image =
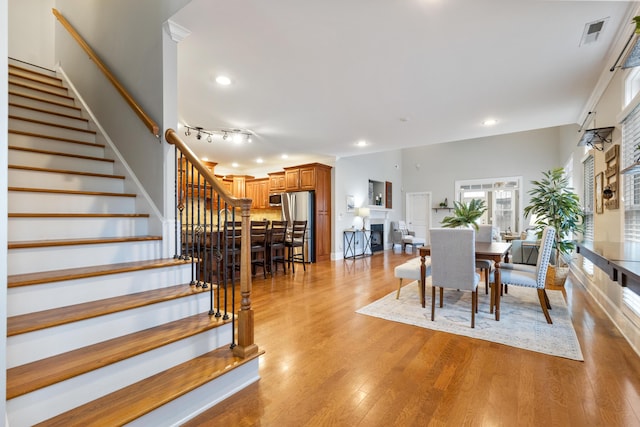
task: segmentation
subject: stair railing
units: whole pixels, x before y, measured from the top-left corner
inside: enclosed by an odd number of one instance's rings
[[[64,17],[57,9],[53,8],[52,11],[61,24],[77,42],[80,46],[103,73],[138,116],[155,137],[159,138],[159,127],[133,98],[125,88],[120,83],[113,74],[93,50],[85,41],[75,29]]]
[[[231,316],[235,336],[237,331],[237,342],[233,338],[231,345],[235,354],[241,357],[252,356],[258,352],[258,348],[254,341],[254,318],[251,306],[250,217],[251,199],[234,197],[181,139],[173,129],[168,129],[165,133],[165,140],[175,146],[175,213],[176,217],[175,236],[175,258],[191,260],[191,285],[209,290],[210,300],[209,314],[225,319]],[[241,300],[237,318],[237,330],[235,311],[235,291],[239,279]]]

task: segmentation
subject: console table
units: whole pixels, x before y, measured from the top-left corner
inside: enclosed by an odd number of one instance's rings
[[[640,244],[636,243],[619,243],[591,241],[577,242],[577,253],[586,258],[608,275],[612,281],[616,281],[622,286],[627,287],[640,296]]]
[[[346,259],[354,259],[360,256],[372,256],[371,241],[371,230],[347,229],[343,233],[343,257]]]

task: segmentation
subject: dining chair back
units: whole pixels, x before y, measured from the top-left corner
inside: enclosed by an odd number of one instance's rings
[[[263,276],[266,280],[267,260],[267,236],[269,228],[269,221],[260,221],[252,220],[250,225],[251,249],[250,247],[251,259],[251,263],[252,275],[255,275],[257,267],[261,267],[263,272]]]
[[[475,240],[478,242],[490,242],[494,241],[494,237],[497,233],[498,227],[491,224],[483,224],[478,226],[478,230],[476,233]],[[490,275],[494,268],[495,263],[491,260],[476,260],[476,268],[481,270],[484,275],[485,279],[485,294],[488,294],[488,291],[490,279]]]
[[[432,309],[431,318],[433,322],[435,315],[435,307],[436,287],[440,288],[440,307],[443,307],[443,288],[472,291],[471,328],[475,328],[475,314],[477,310],[477,287],[479,280],[479,276],[476,272],[475,255],[475,230],[470,228],[466,229],[458,228],[436,228],[430,230],[430,248],[432,287]]]
[[[545,288],[546,282],[546,276],[553,248],[556,229],[547,225],[543,231],[537,258],[536,266],[522,266],[518,264],[513,264],[505,263],[500,265],[501,269],[501,283],[504,285],[511,285],[536,288],[542,310],[545,316],[547,323],[553,324],[548,310],[551,308]]]
[[[287,233],[287,221],[272,221],[268,244],[268,250],[270,257],[270,269],[272,276],[277,270],[277,265],[282,263],[283,270],[286,274],[285,242]]]
[[[295,273],[295,262],[301,262],[303,266],[304,271],[306,271],[306,267],[305,242],[306,231],[307,225],[307,221],[294,220],[292,226],[289,237],[284,243],[288,250],[288,264],[292,269],[293,273]]]

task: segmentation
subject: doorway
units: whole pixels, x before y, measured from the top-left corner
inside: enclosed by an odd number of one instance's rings
[[[406,219],[407,225],[410,230],[415,232],[416,237],[424,238],[427,245],[429,244],[429,235],[428,231],[431,226],[432,217],[431,212],[431,203],[432,197],[431,192],[414,192],[406,194]]]

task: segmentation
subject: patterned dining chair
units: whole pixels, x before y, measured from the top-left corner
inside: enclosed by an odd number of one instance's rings
[[[476,272],[475,255],[475,229],[462,229],[436,228],[430,230],[430,247],[432,290],[432,305],[431,320],[434,321],[435,309],[436,287],[440,288],[440,307],[443,307],[443,288],[460,290],[472,292],[471,323],[471,328],[475,328],[475,315],[478,306],[477,289],[480,277]]]
[[[501,278],[502,285],[512,285],[532,288],[536,288],[540,304],[548,324],[553,324],[548,310],[551,309],[547,293],[545,289],[546,277],[554,242],[555,232],[555,228],[548,226],[543,230],[536,265],[532,266],[519,264],[504,263],[500,264]]]

